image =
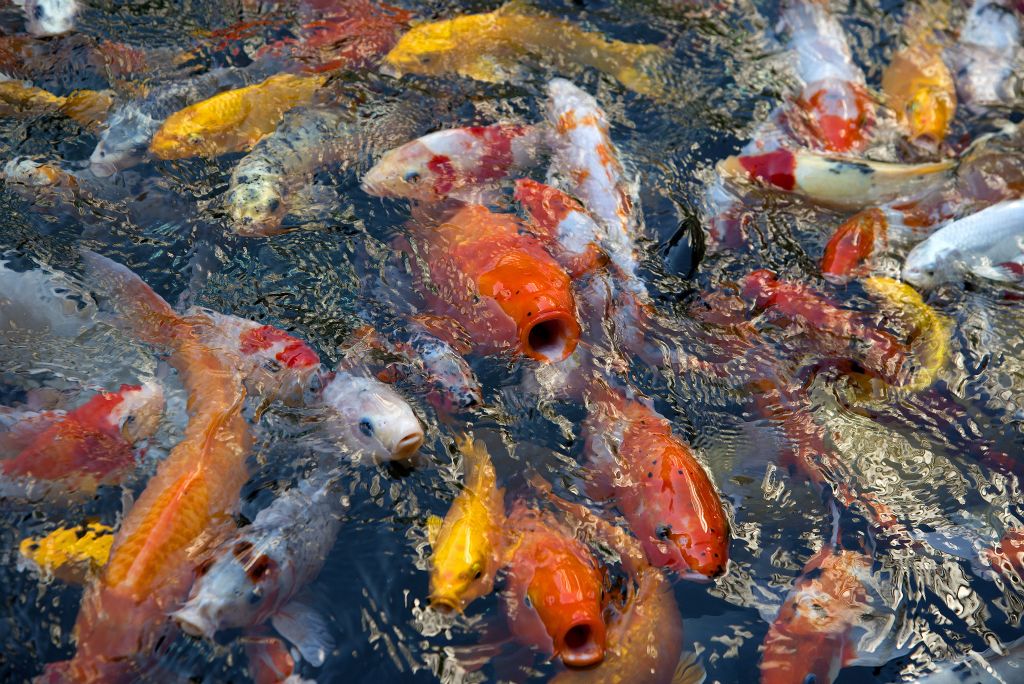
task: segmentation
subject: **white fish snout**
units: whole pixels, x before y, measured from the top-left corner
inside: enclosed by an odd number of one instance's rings
[[[193,599],[183,607],[172,614],[173,619],[177,622],[183,631],[192,636],[212,639],[216,632],[216,626],[219,622],[218,615],[218,609],[208,603]]]

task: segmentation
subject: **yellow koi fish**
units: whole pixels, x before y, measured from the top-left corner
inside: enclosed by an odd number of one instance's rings
[[[275,130],[287,110],[310,102],[314,94],[325,82],[326,76],[308,76],[288,74],[277,74],[257,84],[223,92],[179,111],[169,117],[153,137],[148,150],[159,159],[179,159],[198,156],[211,157],[250,149],[262,138]]]
[[[65,581],[75,582],[84,580],[87,575],[95,573],[107,563],[114,537],[112,528],[96,523],[89,524],[66,528],[59,528],[41,538],[28,538],[20,542],[19,549],[20,555],[35,566],[43,577],[55,576]]]
[[[869,294],[881,300],[888,306],[896,310],[913,330],[910,343],[919,362],[919,367],[913,376],[903,388],[910,391],[920,391],[931,385],[945,364],[949,354],[949,344],[951,323],[923,301],[921,295],[909,285],[887,277],[869,277],[862,282]]]
[[[384,59],[393,72],[432,75],[454,73],[481,81],[495,83],[510,80],[516,72],[521,58],[526,54],[543,58],[548,64],[562,70],[578,67],[591,67],[608,74],[633,91],[652,96],[660,94],[661,86],[658,76],[669,56],[667,51],[655,45],[642,45],[607,39],[599,33],[584,31],[573,23],[541,14],[523,2],[512,2],[493,12],[460,16],[455,18],[415,26],[401,38]]]
[[[496,487],[496,474],[485,446],[482,442],[463,437],[458,444],[464,460],[465,482],[463,491],[456,497],[444,519],[432,515],[427,521],[430,543],[433,550],[430,583],[430,604],[438,609],[461,611],[473,600],[491,592],[500,562],[505,518],[503,490]]]
[[[113,102],[113,97],[109,91],[100,91],[84,90],[75,91],[65,97],[55,95],[45,90],[17,81],[0,81],[0,116],[18,116],[26,113],[35,114],[50,111],[56,111],[70,118],[87,128],[92,128],[104,120]]]

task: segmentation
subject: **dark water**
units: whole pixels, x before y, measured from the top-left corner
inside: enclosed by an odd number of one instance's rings
[[[97,137],[56,113],[0,120],[0,160],[31,154],[75,168],[90,192],[72,200],[0,187],[0,245],[17,271],[42,263],[57,271],[78,274],[78,247],[92,248],[131,267],[171,302],[200,305],[275,325],[304,337],[331,364],[352,332],[366,321],[385,326],[405,307],[402,286],[389,271],[390,244],[409,215],[407,204],[369,197],[359,189],[359,165],[323,169],[317,180],[338,190],[339,201],[315,219],[295,219],[297,231],[267,239],[235,237],[209,204],[223,193],[239,153],[205,161],[147,162],[108,179],[93,178],[85,167]],[[965,443],[989,443],[1019,460],[1024,444],[1023,306],[987,289],[944,288],[930,303],[955,322],[951,362],[938,380],[971,420],[944,419],[904,396],[889,396],[874,420],[850,409],[843,383],[818,378],[809,389],[816,420],[825,426],[856,477],[889,505],[926,546],[921,550],[879,548],[874,567],[894,621],[879,633],[878,666],[845,668],[839,683],[910,681],[944,659],[1020,637],[1021,589],[996,580],[977,553],[1022,520],[1019,485],[977,463]],[[640,183],[645,225],[643,271],[665,316],[681,318],[687,305],[761,267],[809,281],[852,308],[873,309],[860,286],[834,287],[819,278],[816,260],[840,216],[779,199],[757,214],[745,252],[701,254],[702,197],[717,160],[735,152],[793,84],[781,48],[770,36],[779,8],[773,3],[724,3],[704,8],[667,0],[543,3],[543,8],[616,38],[673,46],[675,94],[656,106],[595,72],[573,74],[575,82],[596,95],[613,122],[612,135]],[[303,666],[302,675],[324,682],[543,680],[559,668],[505,644],[499,657],[479,671],[466,671],[454,656],[458,647],[507,639],[496,595],[475,602],[463,617],[442,617],[427,610],[426,516],[444,514],[456,492],[452,437],[463,426],[443,424],[420,395],[407,395],[429,431],[414,468],[355,467],[346,486],[352,505],[326,567],[309,591],[328,616],[337,647],[321,669]],[[634,362],[629,378],[699,451],[728,506],[734,529],[729,573],[709,585],[679,581],[675,589],[688,649],[698,654],[711,682],[754,682],[761,642],[780,603],[808,559],[834,534],[832,516],[818,489],[778,466],[778,428],[748,411],[734,386]],[[16,569],[18,540],[88,518],[114,524],[121,508],[121,491],[111,487],[66,507],[1,499],[0,551],[0,680],[24,681],[73,652],[70,636],[82,590]],[[515,491],[527,463],[563,486],[579,481],[581,407],[522,390],[531,363],[472,356],[472,365],[485,387],[485,405],[469,426],[489,444],[502,484]],[[73,342],[28,334],[9,343],[2,353],[2,402],[12,405],[37,386],[99,389],[158,370],[152,351],[102,324]],[[402,102],[421,113],[422,131],[507,118],[531,121],[542,118],[543,86],[554,73],[537,65],[522,84],[488,85],[460,79],[407,77],[400,83],[360,71],[345,77],[372,109]],[[225,28],[244,18],[233,2],[92,2],[78,22],[80,35],[181,50],[203,30]],[[261,423],[241,513],[251,519],[312,455],[287,410],[272,407]],[[835,3],[857,60],[873,85],[896,44],[902,3]],[[181,639],[166,657],[170,669],[204,681],[248,681],[238,632],[226,632],[213,644]],[[109,85],[73,45],[30,79],[55,94]],[[136,493],[184,428],[184,394],[171,374],[168,417],[130,488]],[[856,509],[839,515],[839,539],[850,548],[874,548],[867,523]],[[494,9],[489,3],[432,2],[406,5],[424,19]],[[5,30],[19,31],[19,12],[9,7],[0,14]],[[957,123],[959,133],[971,134],[970,121]],[[224,63],[244,58],[220,53]]]

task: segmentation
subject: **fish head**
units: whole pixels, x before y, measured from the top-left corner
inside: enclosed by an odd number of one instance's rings
[[[443,72],[446,68],[445,62],[447,56],[460,49],[459,34],[455,29],[455,22],[450,20],[421,24],[412,28],[404,34],[384,58],[386,65],[398,73],[434,74]]]
[[[152,119],[132,106],[128,105],[111,114],[107,125],[89,158],[91,172],[98,177],[108,177],[120,170],[136,165],[143,160],[153,124]]]
[[[251,394],[280,400],[289,405],[301,403],[304,392],[321,370],[319,355],[309,345],[299,338],[271,325],[260,325],[252,321],[210,312],[210,316],[225,330],[238,330],[236,343],[240,358],[247,364],[246,387]]]
[[[402,198],[434,203],[447,196],[457,185],[456,174],[449,157],[435,154],[422,141],[414,140],[384,154],[376,164],[367,172],[362,181],[362,189],[373,196]]]
[[[256,625],[268,618],[276,609],[288,579],[277,562],[247,539],[241,537],[217,547],[207,559],[198,565],[195,571],[196,577],[188,601],[172,615],[184,631],[192,635],[211,639],[219,630]]]
[[[51,36],[66,33],[74,29],[74,20],[80,8],[75,0],[25,0],[24,9],[26,16],[26,26],[29,33],[36,36]]]
[[[849,625],[835,599],[813,583],[793,593],[783,605],[766,638],[760,667],[763,684],[781,684],[785,682],[832,682],[843,663]]]
[[[139,386],[122,386],[120,391],[123,401],[112,409],[112,417],[120,427],[121,432],[126,441],[130,444],[149,438],[157,431],[165,404],[162,386],[153,381],[147,381]]]
[[[451,414],[472,409],[483,404],[482,392],[479,382],[466,360],[449,345],[437,339],[424,336],[414,336],[410,342],[417,352],[427,377],[434,387],[434,403],[436,408],[446,414]]]
[[[378,461],[404,460],[410,457],[418,450],[424,439],[423,427],[408,403],[394,390],[376,379],[339,372],[328,380],[322,391],[322,402],[337,413],[345,441],[351,449]]]
[[[461,612],[470,602],[490,592],[493,587],[494,577],[495,553],[492,536],[493,522],[485,505],[474,492],[464,491],[453,503],[433,544],[429,585],[431,605],[436,609],[447,612]]]
[[[236,233],[248,236],[264,236],[276,233],[287,210],[281,187],[268,178],[262,177],[252,179],[243,175],[233,179],[236,184],[229,191],[226,197],[227,212]]]
[[[955,260],[956,254],[955,250],[938,248],[936,242],[927,239],[913,248],[908,255],[902,270],[902,279],[920,289],[932,289],[943,282],[943,276],[948,264]]]

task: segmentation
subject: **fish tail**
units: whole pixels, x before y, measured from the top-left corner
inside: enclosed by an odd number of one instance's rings
[[[129,330],[140,339],[151,344],[166,344],[184,327],[188,326],[187,322],[172,309],[168,302],[161,297],[136,274],[125,266],[108,258],[84,249],[81,254],[85,265],[85,279],[92,289],[105,295],[117,313],[119,325]]]
[[[621,43],[620,48],[622,65],[615,75],[618,81],[634,92],[657,99],[664,99],[668,94],[667,68],[671,54],[661,46]]]
[[[487,448],[481,440],[475,440],[467,434],[457,439],[457,445],[464,458],[465,483],[468,489],[477,489],[476,485],[486,478],[494,480],[494,469]]]

